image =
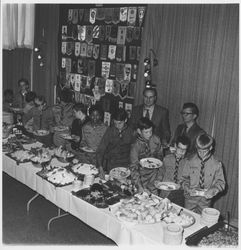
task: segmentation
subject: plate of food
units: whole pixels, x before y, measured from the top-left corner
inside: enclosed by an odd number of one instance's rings
[[[130,170],[124,167],[116,167],[118,168],[111,169],[110,173],[109,174],[109,175],[111,178],[119,180],[127,178],[130,174]]]
[[[65,159],[69,160],[73,158],[74,158],[75,155],[72,153],[68,151],[63,149],[61,145],[60,147],[56,148],[54,151],[55,156],[62,160],[67,160]]]
[[[92,153],[93,153],[96,151],[91,148],[87,146],[84,146],[79,148],[85,152]]]
[[[7,155],[18,163],[21,163],[30,162],[32,157],[34,156],[30,151],[24,150],[17,150],[17,151],[7,154]]]
[[[80,163],[78,164],[77,164],[72,167],[72,171],[77,174],[86,175],[96,175],[98,174],[98,170],[94,165],[85,163]]]
[[[199,188],[191,190],[190,195],[191,196],[204,196],[206,191],[208,190],[206,189],[202,189]]]
[[[145,168],[153,169],[156,168],[160,168],[163,164],[161,160],[155,158],[151,158],[152,157],[148,158],[144,158],[140,160],[140,165]]]
[[[37,130],[33,132],[34,135],[39,136],[45,136],[49,134],[49,131],[47,130]]]
[[[180,185],[176,183],[172,182],[167,182],[155,181],[154,184],[157,189],[164,190],[168,191],[177,190],[180,188]]]
[[[72,136],[70,134],[64,133],[65,134],[61,134],[61,137],[66,140],[73,140]]]

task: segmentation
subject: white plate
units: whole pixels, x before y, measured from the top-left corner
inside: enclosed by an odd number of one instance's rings
[[[79,174],[85,175],[89,175],[93,174],[94,175],[98,174],[98,170],[94,165],[90,164],[83,163],[79,163],[79,164],[73,166],[72,169],[73,172]]]
[[[39,136],[44,136],[49,134],[49,131],[47,130],[36,130],[38,131],[34,131],[33,134]]]
[[[180,185],[173,182],[167,182],[155,181],[154,183],[155,187],[159,189],[168,191],[177,190],[180,188]]]
[[[84,147],[80,147],[80,149],[86,152],[90,153],[94,153],[95,152],[92,148],[85,146]]]
[[[118,167],[113,169],[112,169],[109,174],[110,177],[121,180],[122,179],[127,178],[130,174],[130,170],[126,168],[122,167]]]
[[[142,167],[152,169],[156,168],[160,168],[163,164],[161,160],[154,158],[144,158],[140,160],[140,163]]]

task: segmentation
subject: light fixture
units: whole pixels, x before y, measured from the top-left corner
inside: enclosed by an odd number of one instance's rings
[[[145,77],[147,77],[151,75],[151,72],[148,68],[146,71],[145,69],[144,76]]]
[[[35,47],[34,50],[34,52],[39,52],[41,50],[37,47]]]
[[[149,58],[145,58],[144,61],[144,66],[150,65],[150,59]]]
[[[42,56],[40,54],[36,57],[40,60],[42,59]]]
[[[43,61],[42,63],[41,61],[39,65],[41,66],[39,67],[41,67],[45,66],[44,65]]]

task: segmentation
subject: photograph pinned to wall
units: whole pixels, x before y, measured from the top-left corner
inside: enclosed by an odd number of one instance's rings
[[[113,87],[113,80],[109,79],[106,79],[105,90],[106,93],[112,93]]]
[[[115,96],[118,96],[119,94],[120,88],[120,84],[117,80],[113,80],[113,84],[112,91],[111,93]]]
[[[112,115],[108,112],[104,112],[104,124],[107,124],[105,125],[110,126],[111,116]]]
[[[126,98],[128,93],[129,81],[122,80],[120,83],[120,88],[119,95],[121,99],[122,99]]]

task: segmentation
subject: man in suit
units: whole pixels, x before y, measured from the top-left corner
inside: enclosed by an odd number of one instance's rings
[[[160,137],[161,141],[164,146],[168,144],[169,141],[171,136],[169,120],[169,111],[165,108],[161,106],[156,104],[157,96],[157,92],[155,88],[145,88],[143,91],[143,104],[133,107],[133,108],[130,120],[130,125],[135,129],[136,129],[137,123],[141,117],[146,117],[150,119],[153,123],[155,126],[154,133]]]

